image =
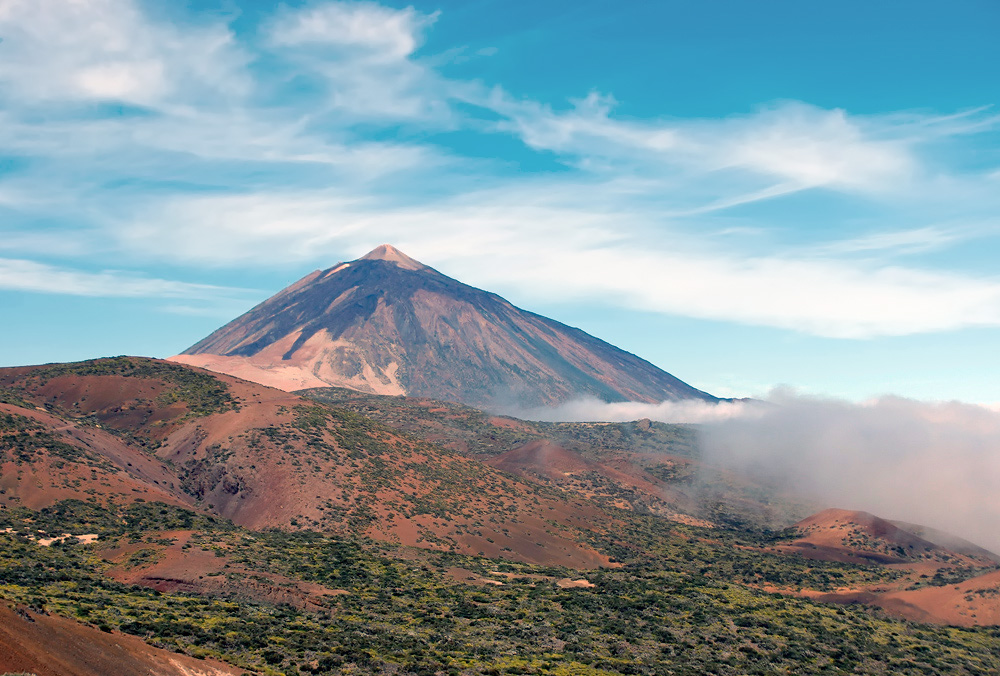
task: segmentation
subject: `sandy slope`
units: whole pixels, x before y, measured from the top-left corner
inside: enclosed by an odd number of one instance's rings
[[[0,603],[0,672],[26,672],[42,676],[203,676],[228,676],[242,674],[246,671],[214,660],[201,660],[149,646],[138,638],[115,632],[108,633],[62,617],[40,614]]]
[[[784,554],[797,554],[810,559],[884,565],[902,574],[897,580],[857,589],[845,588],[831,593],[805,589],[793,593],[830,603],[860,603],[876,606],[893,616],[916,621],[967,626],[1000,624],[1000,574],[994,554],[952,536],[934,531],[938,540],[958,542],[960,551],[952,550],[921,537],[904,526],[923,533],[931,529],[885,520],[865,512],[829,508],[796,524],[799,538],[774,549]],[[960,581],[945,584],[934,577],[938,574],[960,577]]]

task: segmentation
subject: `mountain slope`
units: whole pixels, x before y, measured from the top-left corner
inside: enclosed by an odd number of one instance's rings
[[[512,561],[585,569],[606,568],[604,593],[631,596],[633,589],[614,576],[632,561],[643,570],[687,570],[700,576],[838,603],[874,603],[895,614],[919,620],[973,625],[1000,622],[996,560],[946,550],[899,526],[864,513],[828,510],[799,523],[797,531],[772,537],[755,529],[701,528],[705,523],[671,513],[672,503],[701,488],[686,482],[696,462],[686,428],[649,423],[589,424],[533,423],[489,416],[466,407],[417,399],[378,415],[430,433],[456,448],[454,452],[352,412],[253,383],[162,361],[124,357],[79,363],[0,369],[0,549],[7,548],[0,583],[30,579],[56,586],[68,581],[33,563],[18,563],[34,550],[40,563],[77,550],[41,545],[59,534],[98,535],[101,575],[170,592],[293,605],[309,612],[336,604],[346,590],[339,574],[311,580],[295,576],[303,561],[289,555],[286,566],[260,568],[250,550],[265,536],[277,542],[372,539],[406,557],[433,557],[449,580],[491,586],[508,582],[483,577]],[[353,394],[357,410],[407,402],[406,398]],[[336,572],[326,551],[318,562],[329,572]],[[490,557],[471,568],[465,555]],[[18,586],[16,602],[35,601]],[[121,620],[144,633],[148,624]],[[462,447],[489,462],[460,455]],[[238,531],[228,520],[258,532]],[[559,597],[560,609],[572,599]]]
[[[183,505],[230,519],[247,528],[311,528],[333,533],[362,535],[409,545],[537,562],[591,567],[607,564],[609,559],[584,542],[593,527],[614,527],[614,518],[583,499],[546,490],[448,450],[405,437],[399,432],[345,411],[264,386],[168,362],[122,357],[70,364],[0,369],[0,404],[0,504],[38,509],[68,498],[88,499],[100,504],[154,500]]]
[[[207,661],[149,646],[137,637],[101,631],[66,618],[31,611],[25,608],[12,608],[6,603],[0,602],[0,667],[6,672],[30,673],[36,676],[89,676],[93,674],[114,674],[118,676],[146,676],[153,673],[162,676],[233,676],[246,671],[214,660]]]
[[[956,552],[945,549],[892,522],[865,512],[830,508],[813,515],[795,524],[800,536],[790,545],[799,549],[805,558],[846,561],[865,560],[881,563],[900,563],[912,560],[942,556],[949,558],[959,556]],[[993,561],[985,556],[977,563],[984,566],[993,565]]]
[[[888,521],[866,512],[837,509],[826,509],[799,522],[789,531],[795,539],[776,544],[772,551],[801,557],[808,560],[882,566],[893,572],[893,579],[856,587],[849,585],[832,590],[819,591],[801,588],[794,593],[823,602],[845,604],[860,603],[879,607],[889,615],[914,621],[966,626],[996,625],[1000,620],[1000,571],[996,555],[952,535],[914,524]],[[936,540],[954,545],[954,549],[927,539],[928,534]]]
[[[684,399],[717,400],[643,360],[571,326],[519,309],[500,297],[456,281],[408,257],[386,244],[360,259],[311,273],[172,359],[288,390],[335,385],[373,393],[424,396],[487,407],[515,402],[522,406],[549,405],[587,396],[609,401],[631,400],[649,402]]]
[[[599,504],[659,515],[689,523],[713,523],[741,528],[782,528],[824,506],[795,494],[793,487],[775,486],[701,462],[697,428],[687,425],[674,425],[644,420],[623,423],[565,422],[540,422],[493,415],[468,406],[423,398],[377,395],[340,388],[316,388],[298,391],[301,396],[351,411],[365,417],[550,488],[586,496]]]

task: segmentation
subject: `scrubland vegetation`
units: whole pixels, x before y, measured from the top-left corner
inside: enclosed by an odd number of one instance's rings
[[[17,507],[0,512],[0,545],[0,594],[9,601],[70,617],[102,629],[138,635],[155,645],[197,656],[214,656],[252,671],[270,674],[374,673],[427,674],[988,674],[1000,669],[1000,630],[939,627],[884,619],[865,608],[822,605],[759,591],[756,584],[834,586],[892,576],[883,568],[803,561],[759,552],[767,537],[679,526],[653,517],[630,516],[643,545],[600,542],[621,561],[620,567],[582,571],[412,549],[355,538],[340,538],[313,532],[247,531],[226,521],[155,503],[108,509],[76,500],[36,512]],[[153,555],[176,530],[195,531],[190,543],[226,558],[227,564],[315,583],[348,593],[323,597],[321,608],[309,610],[218,596],[170,593],[116,583],[104,574],[110,565],[99,553],[114,545],[139,543]],[[99,533],[101,541],[88,545],[69,543],[41,547],[28,537],[43,532]],[[585,578],[593,587],[562,588],[558,580]],[[142,556],[128,565],[145,566]]]

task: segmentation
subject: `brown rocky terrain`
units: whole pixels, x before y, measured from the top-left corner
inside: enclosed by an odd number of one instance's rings
[[[281,575],[252,570],[231,560],[228,549],[208,546],[197,538],[197,534],[191,531],[150,531],[143,541],[99,548],[99,556],[113,566],[105,574],[119,582],[142,585],[163,592],[179,592],[211,595],[288,605],[307,610],[323,608],[325,598],[346,592],[320,585],[291,579]]]
[[[786,546],[797,550],[803,557],[821,560],[853,561],[864,560],[885,564],[937,557],[946,550],[889,521],[865,512],[836,509],[827,509],[795,524],[799,537]]]
[[[860,588],[845,587],[829,593],[806,589],[793,592],[823,602],[844,604],[857,603],[875,606],[892,616],[915,621],[961,626],[1000,625],[1000,569],[996,555],[954,536],[920,526],[885,520],[865,512],[829,508],[801,521],[793,527],[794,539],[773,549],[782,553],[800,555],[806,559],[885,566],[897,575],[894,580]],[[952,546],[947,547],[922,537],[917,533],[928,533]]]
[[[176,485],[176,477],[162,462],[105,430],[92,426],[80,425],[45,411],[0,403],[0,448],[9,447],[15,450],[0,457],[0,504],[14,502],[35,510],[60,500],[90,496],[104,501],[116,499],[158,501],[174,504],[187,504],[184,496],[170,484]]]
[[[0,672],[29,673],[38,676],[94,676],[99,675],[132,676],[230,676],[246,673],[244,669],[239,669],[215,660],[202,660],[150,646],[137,637],[103,631],[66,618],[36,612],[0,602]]]
[[[576,329],[515,307],[499,296],[460,283],[384,244],[360,259],[309,274],[172,359],[287,390],[334,385],[380,394],[403,394],[462,402],[485,407],[516,402],[522,406],[550,405],[585,396],[611,401],[718,400],[635,356]]]

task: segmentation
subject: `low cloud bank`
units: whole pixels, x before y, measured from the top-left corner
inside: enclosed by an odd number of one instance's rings
[[[677,401],[667,401],[657,404],[638,402],[604,402],[595,398],[582,398],[554,407],[522,408],[506,408],[501,412],[521,419],[551,422],[586,422],[590,421],[613,422],[625,422],[645,418],[668,423],[704,423],[739,418],[752,418],[762,414],[767,407],[765,403],[753,400],[717,403],[718,404],[695,400]]]
[[[872,512],[882,517],[918,523],[951,532],[1000,553],[1000,410],[956,402],[932,403],[887,396],[859,404],[838,400],[809,397],[778,389],[760,402],[740,402],[713,404],[683,402],[654,405],[635,403],[609,404],[593,401],[574,402],[547,411],[544,420],[626,421],[644,417],[665,422],[700,423],[703,448],[707,462],[765,478],[826,505]]]

